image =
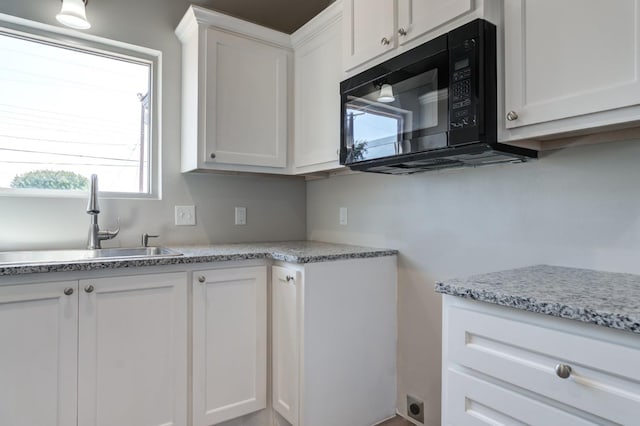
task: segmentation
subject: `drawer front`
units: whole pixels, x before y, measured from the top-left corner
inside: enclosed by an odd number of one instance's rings
[[[595,422],[585,419],[517,393],[465,373],[449,369],[446,373],[445,380],[448,387],[448,391],[444,401],[444,412],[443,425],[450,426],[523,425],[540,426],[558,425],[569,426],[599,426],[605,424],[599,421]]]
[[[446,343],[450,362],[456,363],[595,415],[622,424],[633,424],[640,416],[640,349],[575,335],[518,321],[450,306],[447,312],[448,331]],[[557,364],[568,364],[571,368],[571,374],[566,380],[559,377],[554,369]]]

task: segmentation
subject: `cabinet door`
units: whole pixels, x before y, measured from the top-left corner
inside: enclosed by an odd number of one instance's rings
[[[204,426],[216,424],[262,409],[266,407],[267,329],[267,291],[266,266],[195,271],[192,282],[193,292],[193,345],[192,349],[193,377],[193,426]]]
[[[339,85],[342,73],[340,50],[342,41],[342,22],[338,19],[308,42],[295,50],[295,132],[294,163],[297,171],[320,171],[339,167],[340,121],[340,102]]]
[[[207,28],[205,32],[206,50],[206,106],[204,163],[214,165],[218,163],[275,167],[286,167],[287,152],[288,59],[290,52],[261,41]]]
[[[163,274],[93,279],[80,281],[79,348],[79,371],[78,424],[84,426],[141,426],[185,426],[187,422],[186,408],[187,402],[186,362],[187,334],[186,292],[187,286],[185,272]]]
[[[640,30],[640,5],[638,0],[622,0],[611,2],[596,0],[511,0],[505,2],[505,96],[506,128],[514,128],[623,107],[640,103],[640,40],[637,36]]]
[[[344,38],[344,62],[345,70],[350,70],[396,47],[396,38],[394,32],[394,1],[386,0],[345,0],[344,5],[343,30]]]
[[[289,269],[275,266],[272,269],[272,316],[273,350],[273,408],[289,422],[294,426],[299,426],[299,417],[301,354],[302,309],[302,293],[301,274]]]
[[[45,425],[50,426],[68,426],[77,424],[77,323],[78,307],[77,282],[57,282],[41,284],[28,284],[0,287],[0,424],[15,426]]]
[[[472,9],[472,0],[398,0],[398,40],[401,45],[410,41],[446,23],[463,14],[470,12]]]

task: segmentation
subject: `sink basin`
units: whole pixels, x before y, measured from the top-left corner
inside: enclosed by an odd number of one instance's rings
[[[109,248],[93,250],[86,249],[68,250],[49,250],[27,251],[0,252],[0,265],[15,264],[56,263],[96,260],[120,260],[137,259],[153,257],[180,256],[183,254],[173,250],[161,247],[140,247],[138,248]]]

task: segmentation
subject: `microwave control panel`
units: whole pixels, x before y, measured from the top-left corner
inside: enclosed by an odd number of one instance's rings
[[[477,79],[474,72],[476,61],[475,52],[476,40],[472,38],[459,45],[454,47],[451,51],[450,89],[449,88],[450,104],[450,129],[457,129],[475,126],[476,124],[475,86]]]

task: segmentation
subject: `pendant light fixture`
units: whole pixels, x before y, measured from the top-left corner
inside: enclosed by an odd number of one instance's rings
[[[56,19],[61,23],[69,27],[76,29],[87,29],[91,27],[91,25],[86,17],[86,9],[85,7],[89,0],[62,0],[62,7],[60,11],[56,16]]]
[[[394,101],[395,101],[395,97],[393,93],[393,89],[391,85],[386,83],[381,85],[379,95],[377,99],[378,102],[385,103],[390,103]]]

